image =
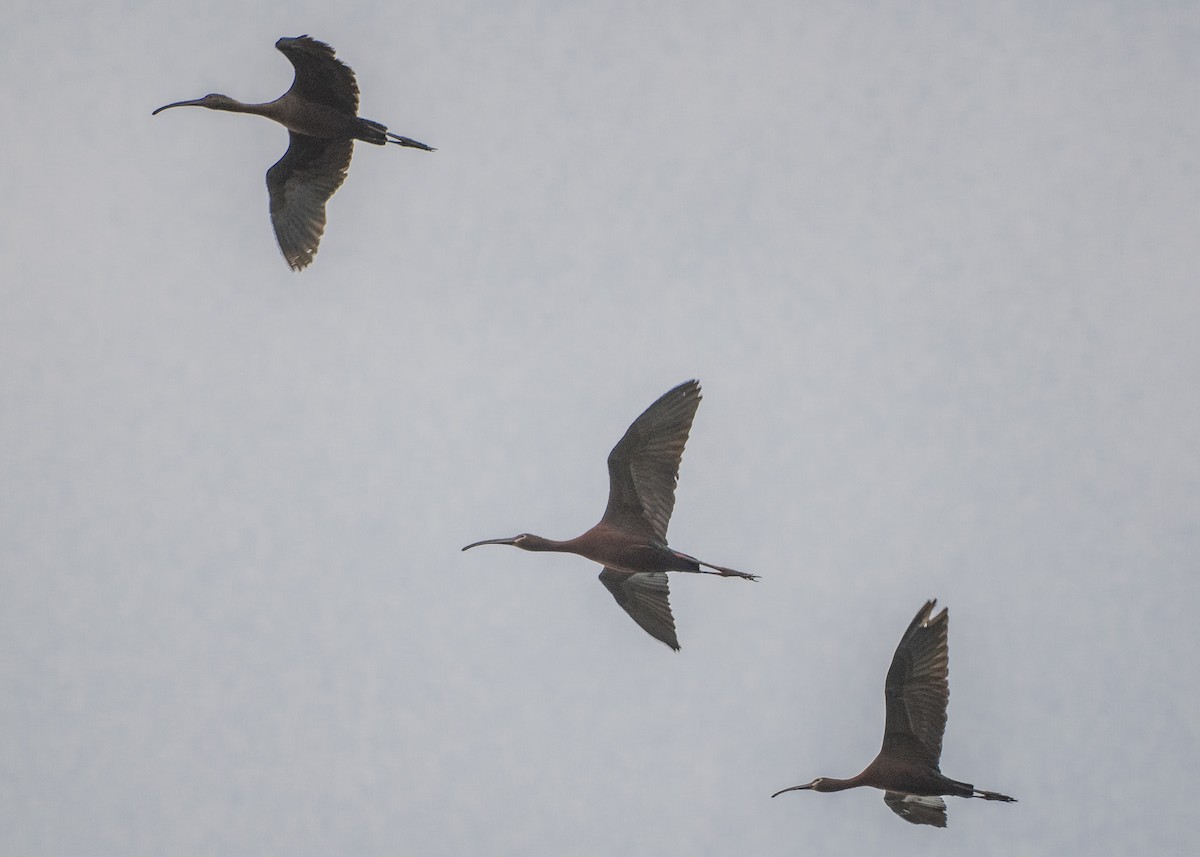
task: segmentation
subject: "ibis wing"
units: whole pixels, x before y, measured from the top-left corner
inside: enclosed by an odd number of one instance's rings
[[[701,396],[699,382],[692,380],[682,384],[663,395],[634,421],[609,455],[610,496],[603,520],[626,530],[652,536],[664,542],[674,503],[674,495],[681,458]]]
[[[924,605],[910,624],[896,650],[885,684],[886,722],[882,753],[908,760],[938,766],[947,717],[948,693],[948,612],[944,608],[936,617],[930,618],[936,602],[932,600]]]
[[[929,825],[942,828],[946,827],[946,805],[941,797],[933,796],[915,795],[885,790],[884,800],[888,807],[899,816],[910,823]]]
[[[640,627],[652,636],[675,650],[681,649],[676,636],[675,625],[669,602],[668,576],[662,572],[628,573],[605,567],[598,578],[610,592],[616,601],[633,619]]]
[[[336,58],[333,48],[327,44],[306,36],[280,39],[276,46],[289,60],[295,68],[295,77],[289,93],[294,92],[305,100],[326,105],[353,116],[358,112],[359,92],[354,73],[347,65]]]
[[[292,270],[301,270],[311,262],[315,255],[325,227],[326,218],[325,207],[328,200],[344,181],[352,155],[353,140],[325,140],[290,132],[290,144],[286,153],[267,173],[271,218],[280,249]]]

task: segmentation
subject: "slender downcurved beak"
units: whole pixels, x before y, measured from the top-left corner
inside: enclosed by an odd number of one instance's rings
[[[807,784],[799,785],[783,789],[775,793],[771,797],[773,798],[786,792],[797,790],[807,790],[812,789],[813,785],[811,782]]]
[[[195,99],[191,100],[181,101],[162,106],[152,112],[152,116],[157,114],[167,109],[182,106],[202,106],[203,99]]]
[[[512,537],[508,538],[504,538],[479,541],[468,545],[460,549],[463,551],[482,545],[490,544],[509,545],[513,545],[516,543],[517,537]]]

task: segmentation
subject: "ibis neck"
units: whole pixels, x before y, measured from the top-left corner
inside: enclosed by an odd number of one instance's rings
[[[822,777],[820,784],[813,789],[820,792],[837,792],[857,787],[862,785],[861,778],[862,774],[846,779],[842,779],[827,777]]]
[[[561,541],[546,538],[530,534],[523,539],[519,547],[526,550],[535,551],[576,553],[575,546],[576,539]]]
[[[229,101],[214,105],[213,109],[257,115],[273,119],[277,119],[281,115],[278,106],[278,100],[264,103],[244,103],[231,98]]]

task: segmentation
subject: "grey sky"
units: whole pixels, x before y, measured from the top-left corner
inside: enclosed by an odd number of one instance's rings
[[[1,13],[0,95],[6,108],[0,270],[0,853],[28,855],[431,854],[946,854],[1180,853],[1194,842],[1193,777],[1200,758],[1196,555],[1200,552],[1198,275],[1200,271],[1200,8],[1193,4],[802,4],[790,3],[250,4],[215,1],[190,5],[10,2]],[[705,393],[684,458],[670,542],[684,551],[763,576],[760,583],[676,575],[671,592],[683,650],[677,655],[636,629],[581,559],[461,545],[525,530],[565,539],[593,524],[605,506],[607,450],[656,396],[694,376]],[[286,148],[286,133],[262,119],[153,107],[210,92],[268,101],[292,80],[274,39],[306,32],[331,43],[360,76],[362,114],[439,148],[435,154],[360,146],[313,267],[293,275],[273,244],[263,174]],[[1014,806],[951,799],[947,831],[910,827],[888,812],[877,791],[767,796],[816,775],[854,775],[879,749],[887,661],[912,614],[928,596],[950,607],[951,699],[943,771],[1020,798]]]

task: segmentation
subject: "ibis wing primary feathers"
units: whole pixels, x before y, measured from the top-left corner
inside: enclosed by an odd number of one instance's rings
[[[930,600],[924,604],[906,631],[896,650],[885,683],[886,721],[882,753],[925,763],[938,770],[947,716],[948,694],[948,612],[945,608],[936,616],[930,618],[937,600]]]
[[[605,566],[598,579],[610,592],[616,601],[644,631],[676,651],[680,650],[669,602],[668,574],[661,572],[626,573]]]
[[[291,268],[298,271],[310,264],[316,254],[326,223],[326,203],[345,180],[352,155],[353,141],[348,139],[321,139],[290,132],[290,145],[285,154],[267,173],[271,219],[280,249]]]
[[[675,500],[674,494],[682,455],[701,396],[699,381],[689,380],[667,392],[644,411],[631,425],[609,455],[610,494],[608,504],[602,520],[633,532],[644,533],[664,543]]]
[[[280,38],[275,46],[285,55],[295,68],[295,77],[288,94],[294,93],[305,100],[334,108],[349,115],[357,115],[359,99],[359,92],[354,73],[350,67],[336,58],[334,49],[330,45],[304,35],[293,38]]]

